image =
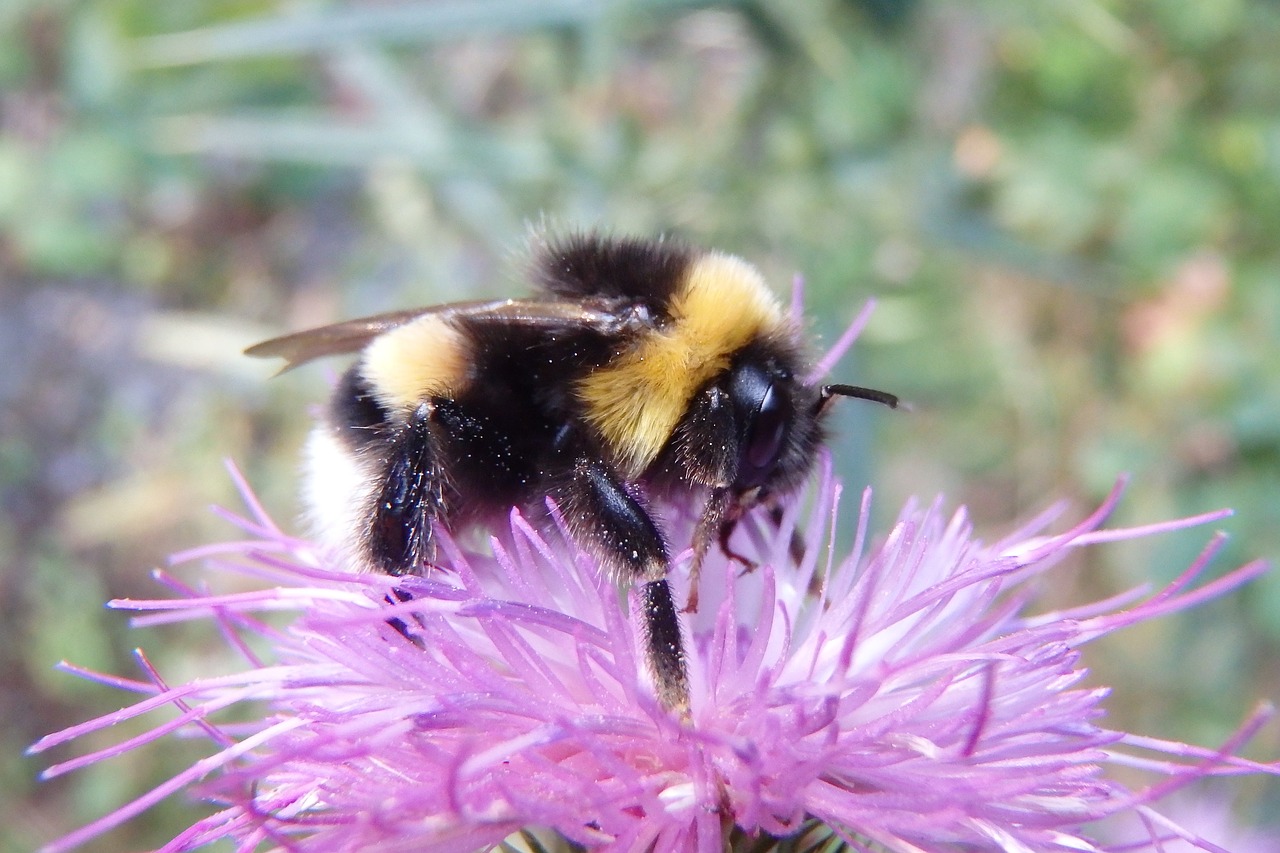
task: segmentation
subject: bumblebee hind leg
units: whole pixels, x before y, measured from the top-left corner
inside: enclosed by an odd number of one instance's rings
[[[345,372],[333,394],[326,422],[314,430],[308,442],[305,464],[307,513],[314,536],[346,559],[352,569],[378,571],[395,576],[418,572],[432,555],[431,524],[443,511],[442,476],[435,459],[440,455],[429,426],[430,409],[421,407],[407,419],[394,418],[379,402],[357,364]],[[393,617],[386,622],[412,644],[421,645],[423,641],[405,618]],[[388,605],[412,600],[411,594],[395,588],[386,598]]]
[[[432,427],[433,403],[425,400],[405,416],[391,414],[379,401],[357,364],[343,375],[330,404],[329,423],[316,446],[344,446],[360,475],[332,476],[340,467],[353,465],[343,462],[344,454],[313,454],[309,466],[312,480],[328,479],[324,490],[330,493],[324,501],[312,500],[317,508],[334,503],[359,507],[345,526],[334,513],[316,512],[318,522],[328,527],[337,522],[347,536],[355,538],[357,562],[362,566],[396,576],[417,573],[433,558],[432,523],[444,513],[444,475],[438,443]],[[332,530],[321,530],[322,535],[333,536]]]
[[[374,568],[392,575],[417,574],[434,559],[433,522],[445,513],[444,472],[440,464],[437,443],[432,431],[432,404],[424,402],[417,407],[403,424],[392,427],[382,451],[380,472],[373,490],[367,516],[369,520],[364,536],[368,557]]]
[[[439,455],[436,441],[431,432],[431,405],[424,403],[418,407],[404,424],[393,428],[387,437],[380,463],[383,468],[371,498],[364,544],[368,559],[374,568],[394,576],[420,574],[435,559],[432,522],[444,512],[443,472],[436,461]],[[422,637],[403,619],[397,617],[387,620],[388,624],[415,646],[423,647]],[[386,598],[389,604],[409,602],[414,597],[404,590],[396,589]]]

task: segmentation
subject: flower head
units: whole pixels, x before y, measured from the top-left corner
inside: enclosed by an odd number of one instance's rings
[[[398,579],[333,571],[321,551],[280,531],[248,494],[247,540],[185,554],[220,571],[250,572],[264,581],[256,592],[207,596],[163,576],[178,598],[113,604],[146,613],[138,622],[213,618],[247,662],[241,673],[169,686],[148,665],[145,683],[100,678],[145,694],[133,707],[48,737],[37,750],[169,704],[181,712],[140,739],[51,768],[50,776],[190,728],[204,731],[214,746],[210,756],[169,783],[52,846],[69,848],[182,789],[218,807],[165,848],[182,851],[230,837],[244,850],[266,843],[297,849],[476,850],[535,827],[591,849],[716,851],[766,838],[838,839],[854,850],[1102,850],[1089,824],[1126,814],[1144,826],[1146,847],[1174,837],[1216,850],[1151,807],[1158,798],[1204,776],[1279,771],[1235,756],[1236,749],[1270,714],[1261,709],[1219,750],[1153,740],[1102,727],[1106,689],[1082,687],[1081,645],[1121,628],[1199,603],[1256,577],[1265,567],[1257,562],[1192,589],[1222,539],[1217,536],[1184,575],[1154,595],[1139,592],[1061,612],[1030,615],[1034,583],[1072,549],[1214,521],[1223,512],[1130,530],[1099,529],[1119,494],[1065,533],[1044,535],[1053,512],[993,545],[977,540],[963,511],[945,516],[940,503],[907,506],[887,534],[873,539],[867,531],[869,492],[861,498],[852,552],[833,554],[840,490],[826,466],[819,484],[785,506],[779,521],[750,517],[734,546],[758,565],[752,573],[719,554],[704,565],[700,610],[687,616],[692,709],[686,722],[668,713],[654,697],[637,630],[636,604],[558,529],[536,530],[517,512],[484,550],[443,539],[442,568],[427,577]],[[259,702],[256,725],[231,729],[213,722],[215,711]],[[1116,764],[1145,769],[1159,779],[1145,789],[1131,790],[1107,773]],[[262,661],[244,643],[246,633],[267,638],[273,658]],[[271,627],[257,614],[284,609],[295,614],[284,629]],[[673,542],[690,521],[674,518]]]

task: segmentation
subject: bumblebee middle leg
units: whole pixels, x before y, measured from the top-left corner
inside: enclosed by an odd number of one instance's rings
[[[605,464],[584,455],[574,463],[570,474],[552,486],[551,495],[556,501],[574,538],[594,552],[607,566],[635,582],[644,584],[640,590],[644,623],[643,630],[648,660],[661,704],[684,715],[689,709],[689,694],[683,635],[667,576],[669,560],[666,542],[659,528],[637,498]]]

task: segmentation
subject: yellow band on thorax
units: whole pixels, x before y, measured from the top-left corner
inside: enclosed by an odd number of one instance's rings
[[[755,338],[780,331],[784,323],[782,311],[757,270],[737,257],[714,253],[700,256],[690,266],[685,279],[669,306],[670,325],[638,340],[633,348],[580,381],[578,389],[588,419],[616,455],[625,476],[636,477],[654,461],[674,432],[696,391],[728,367],[732,356]]]

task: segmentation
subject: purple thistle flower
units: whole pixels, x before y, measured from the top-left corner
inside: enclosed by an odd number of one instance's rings
[[[212,618],[247,662],[242,672],[170,686],[142,659],[143,682],[71,670],[144,696],[133,706],[45,738],[32,749],[40,751],[167,705],[179,714],[131,741],[49,768],[50,777],[177,734],[202,731],[213,743],[211,755],[160,787],[49,846],[64,851],[122,823],[173,792],[184,791],[218,807],[163,849],[184,851],[229,838],[241,849],[477,851],[527,829],[596,850],[759,850],[761,839],[792,839],[792,849],[923,851],[978,850],[1055,851],[1158,849],[1172,838],[1206,850],[1220,849],[1157,812],[1154,801],[1204,777],[1280,771],[1235,754],[1272,712],[1260,708],[1217,750],[1103,729],[1105,689],[1081,687],[1080,646],[1124,627],[1196,605],[1249,581],[1266,569],[1259,561],[1192,588],[1223,540],[1219,534],[1179,578],[1153,595],[1141,590],[1067,611],[1032,615],[1027,610],[1039,579],[1075,548],[1214,522],[1225,511],[1123,531],[1099,529],[1120,494],[1063,534],[1043,534],[1060,509],[1044,513],[1016,534],[990,545],[975,539],[963,510],[946,517],[939,503],[907,506],[887,534],[873,541],[867,530],[869,491],[862,497],[852,553],[833,554],[840,490],[825,463],[819,483],[784,507],[780,524],[751,516],[734,544],[759,565],[753,573],[715,553],[704,566],[700,610],[687,617],[692,718],[682,724],[654,696],[637,631],[636,604],[559,530],[535,531],[518,512],[483,552],[443,538],[442,569],[422,579],[353,575],[332,569],[325,553],[277,528],[242,484],[250,516],[237,520],[249,538],[178,556],[260,579],[257,591],[212,595],[160,576],[177,598],[112,603],[141,613],[138,624]],[[1092,823],[1117,816],[1136,823],[1143,838],[1107,848]],[[210,717],[227,706],[262,708],[254,725],[220,726]],[[1135,791],[1107,774],[1116,765],[1147,771],[1158,781]],[[689,541],[690,518],[668,519],[673,541]],[[274,628],[258,615],[283,610],[295,613],[287,628]],[[273,658],[259,659],[246,639],[266,639]],[[687,554],[677,561],[676,592],[682,594]]]

